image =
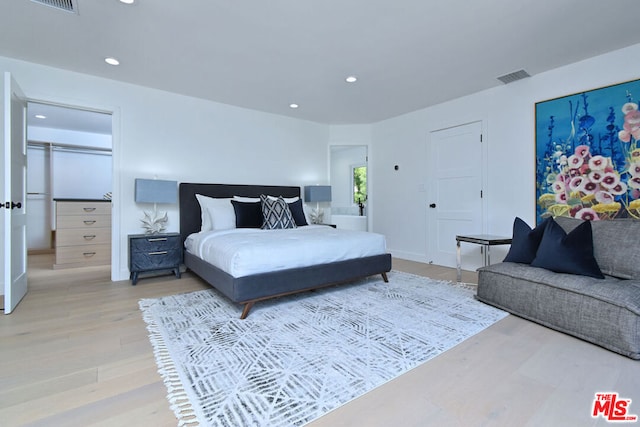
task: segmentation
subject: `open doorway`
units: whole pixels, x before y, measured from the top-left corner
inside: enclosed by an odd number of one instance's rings
[[[332,188],[331,217],[331,223],[340,228],[368,231],[368,188],[367,184],[368,176],[368,147],[364,145],[330,145],[330,180]]]
[[[49,254],[53,266],[72,267],[105,263],[110,265],[111,219],[103,223],[101,229],[88,232],[80,228],[85,224],[90,224],[97,218],[80,219],[80,225],[70,225],[79,232],[79,237],[69,232],[61,233],[57,226],[56,205],[62,201],[98,202],[96,206],[109,205],[112,189],[112,121],[111,114],[29,101],[27,109],[27,248],[29,256],[34,255]],[[61,242],[66,252],[84,254],[72,262],[59,263],[56,259],[56,252],[60,252]],[[86,205],[85,212],[96,213],[93,205]],[[97,243],[101,245],[99,249],[107,254],[98,259]],[[83,247],[80,251],[73,249],[74,245]],[[109,213],[111,209],[101,209]]]

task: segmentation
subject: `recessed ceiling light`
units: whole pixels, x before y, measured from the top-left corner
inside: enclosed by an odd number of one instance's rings
[[[41,114],[37,114],[33,117],[40,119],[46,119],[46,116]]]
[[[121,0],[119,1],[125,4],[133,4],[135,0]]]
[[[349,76],[344,80],[349,83],[353,83],[357,81],[357,77],[355,76]]]
[[[120,63],[116,58],[110,57],[105,58],[105,60],[107,64],[116,66],[120,64]]]
[[[295,103],[292,103],[288,106],[292,109],[296,109],[299,108],[299,105]]]

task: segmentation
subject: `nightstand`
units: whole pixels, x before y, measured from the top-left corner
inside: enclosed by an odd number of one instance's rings
[[[129,262],[130,278],[132,281],[132,285],[136,285],[139,273],[167,270],[171,270],[175,274],[177,278],[180,278],[180,271],[179,267],[182,261],[182,249],[180,235],[179,233],[163,233],[161,234],[140,234],[128,236],[129,244]]]

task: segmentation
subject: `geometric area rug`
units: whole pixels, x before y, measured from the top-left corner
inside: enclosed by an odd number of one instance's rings
[[[168,398],[181,426],[296,426],[303,425],[416,367],[486,328],[506,316],[506,312],[474,300],[475,291],[466,286],[395,271],[388,273],[390,283],[384,283],[379,275],[348,284],[256,303],[246,319],[240,321],[241,308],[213,289],[140,301],[139,305],[146,323],[160,373],[168,390]]]

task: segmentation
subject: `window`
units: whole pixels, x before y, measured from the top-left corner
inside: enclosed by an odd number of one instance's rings
[[[357,205],[361,203],[365,203],[367,200],[367,166],[365,165],[352,166],[353,196],[353,202]]]

